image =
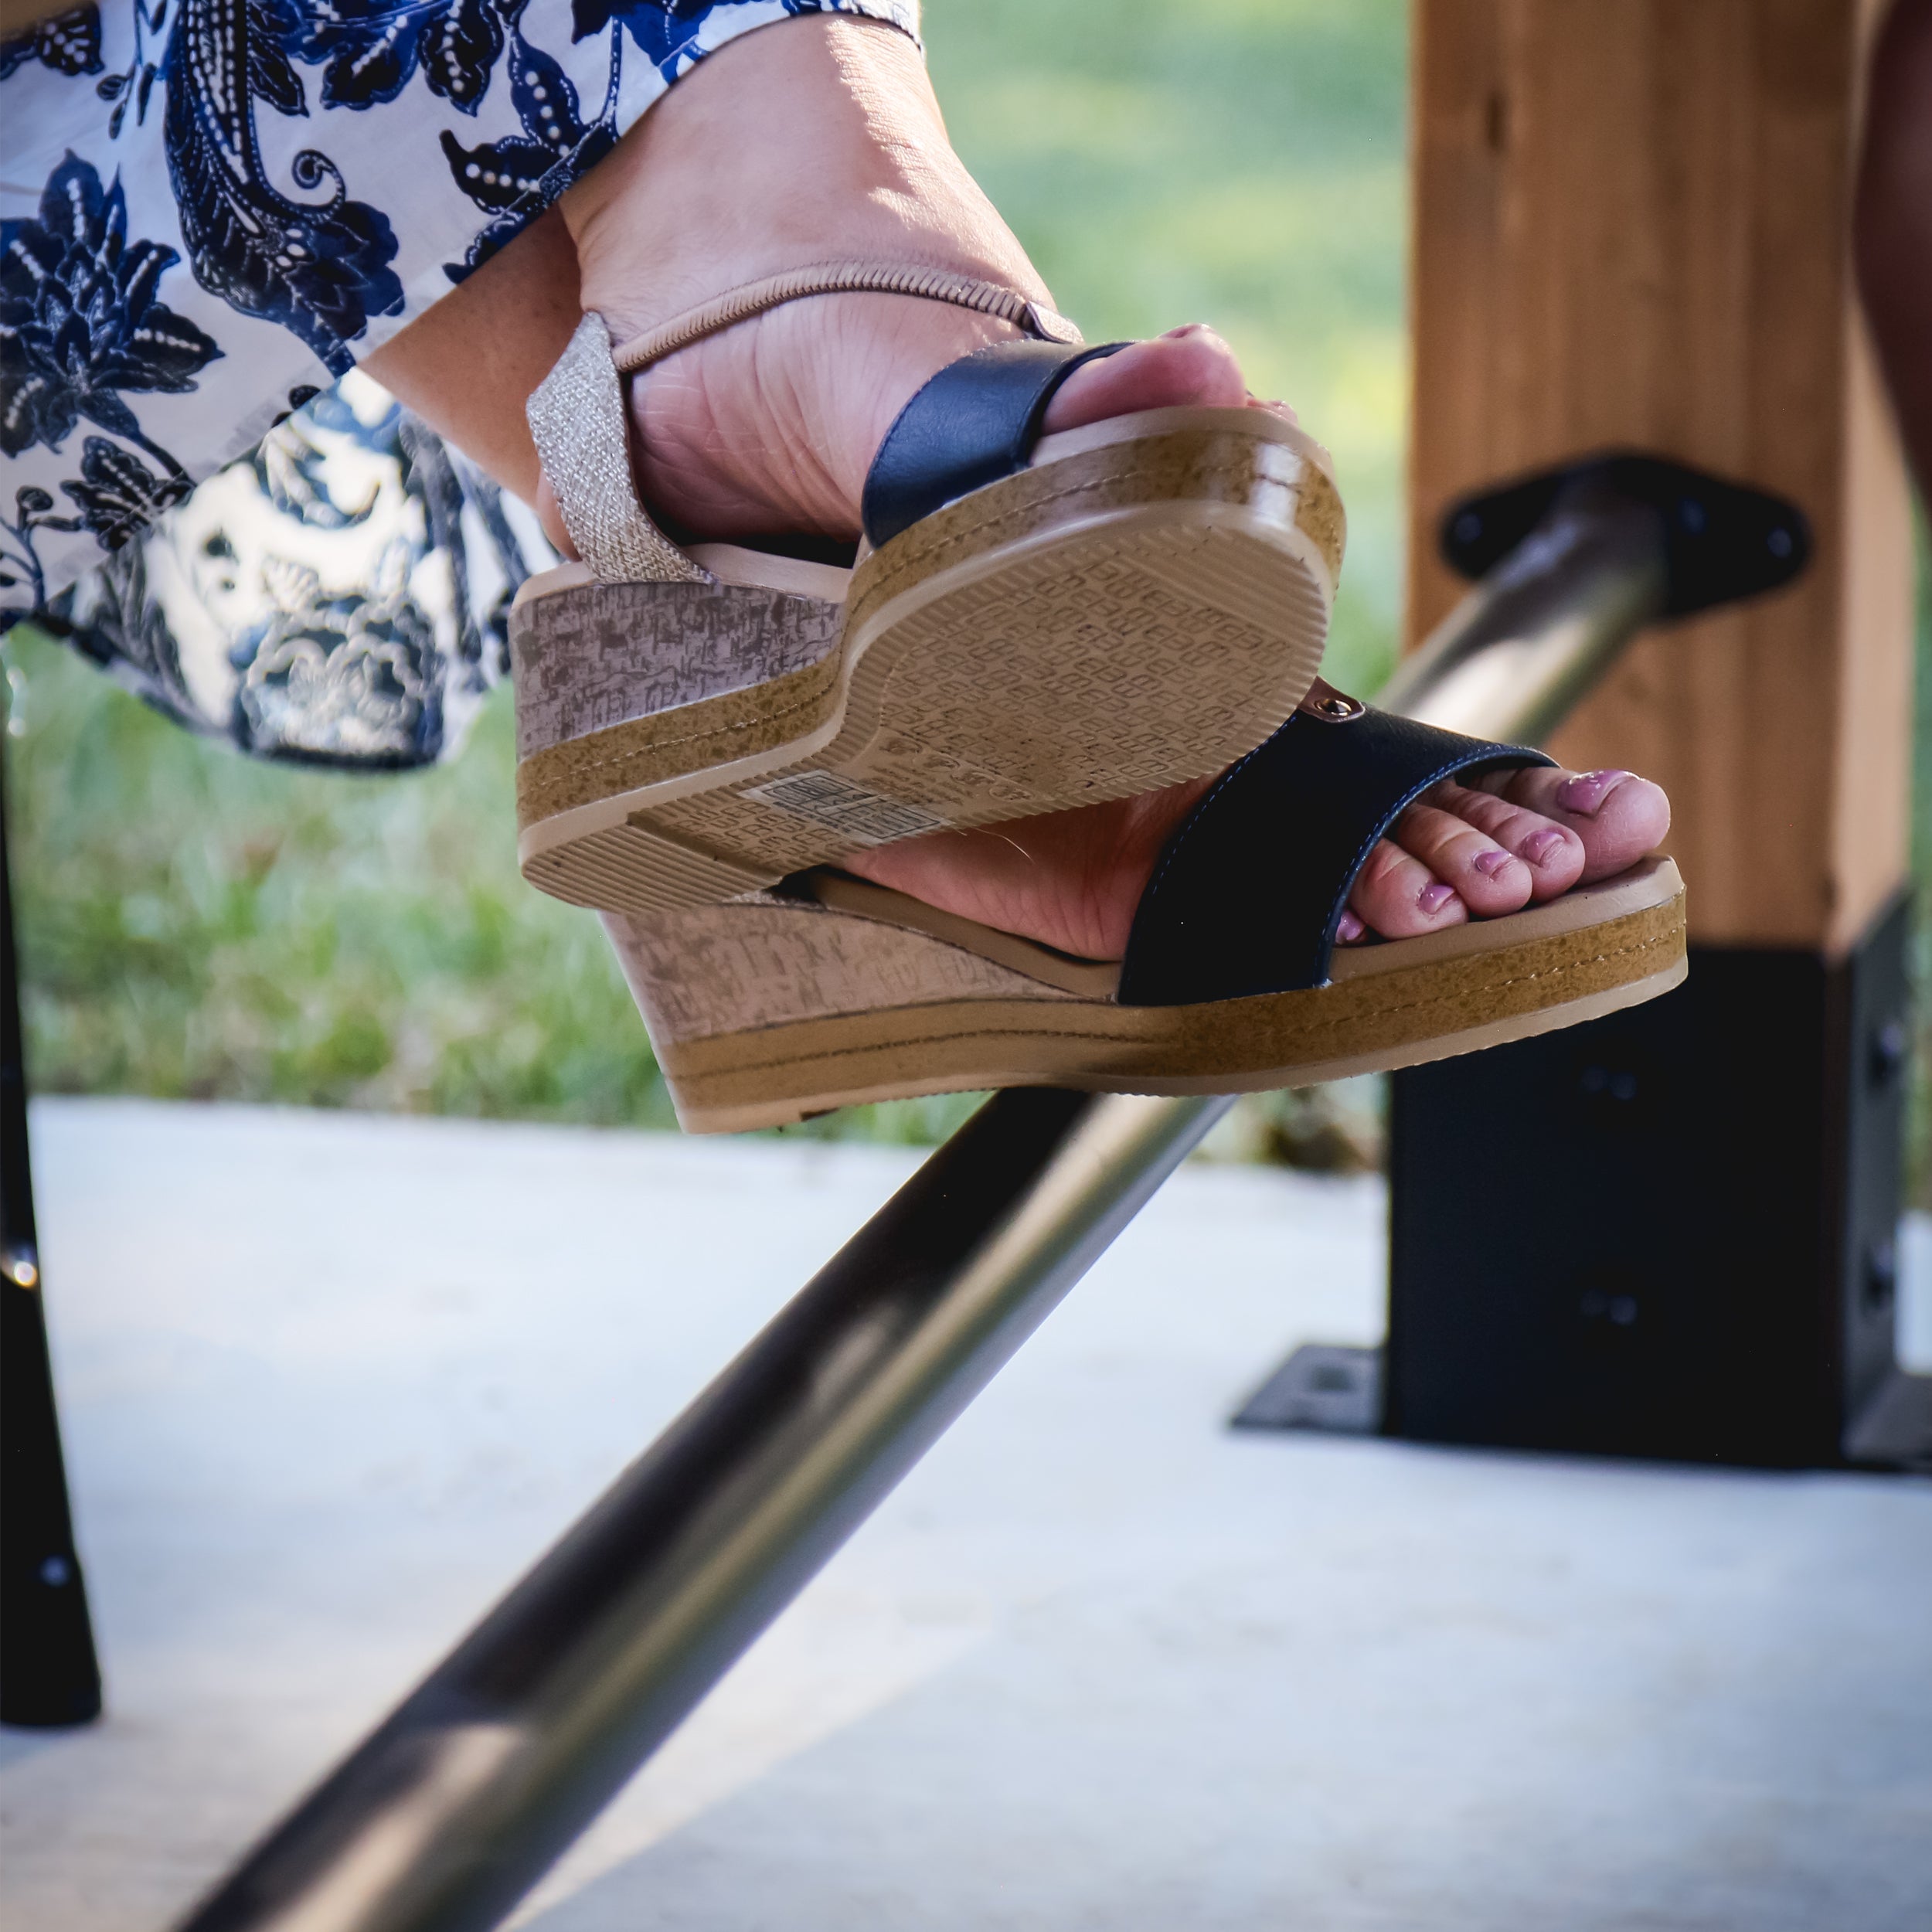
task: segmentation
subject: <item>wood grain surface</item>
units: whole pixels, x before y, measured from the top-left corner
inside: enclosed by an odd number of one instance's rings
[[[1693,937],[1700,942],[1844,948],[1905,877],[1910,732],[1911,537],[1905,478],[1855,305],[1847,240],[1863,46],[1879,9],[1873,0],[1415,0],[1412,297],[1414,328],[1409,641],[1417,641],[1461,593],[1435,549],[1442,509],[1464,491],[1599,447],[1638,444],[1791,496],[1811,518],[1818,549],[1807,578],[1780,596],[1650,634],[1553,747],[1566,764],[1635,767],[1668,787],[1676,814],[1670,845],[1689,881]]]

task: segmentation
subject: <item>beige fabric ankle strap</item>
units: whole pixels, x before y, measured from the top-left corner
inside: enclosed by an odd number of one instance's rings
[[[580,556],[601,583],[711,581],[710,575],[658,529],[638,498],[631,461],[630,427],[622,376],[710,334],[786,302],[813,294],[860,291],[897,293],[944,301],[1007,321],[1035,338],[1075,345],[1083,339],[1075,325],[1048,307],[998,284],[917,265],[837,262],[809,266],[735,289],[614,351],[602,317],[587,312],[558,362],[529,400],[526,412],[544,471],[552,485],[560,515]]]
[[[594,311],[585,314],[564,352],[526,403],[526,416],[544,473],[551,484],[559,512],[580,558],[601,583],[712,581],[710,576],[655,526],[639,499],[631,464],[628,417],[623,383],[612,362],[609,335],[602,318]]]
[[[835,260],[811,265],[738,287],[616,349],[613,358],[618,372],[631,374],[699,339],[789,301],[813,295],[861,291],[899,294],[945,302],[1008,321],[1034,338],[1069,344],[1080,343],[1081,333],[1070,321],[1046,305],[1000,284],[920,265]]]

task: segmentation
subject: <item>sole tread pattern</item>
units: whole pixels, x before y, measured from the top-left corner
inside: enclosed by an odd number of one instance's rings
[[[1325,638],[1341,515],[1326,478],[1292,449],[1222,427],[1085,453],[995,485],[937,513],[859,571],[842,653],[844,699],[828,741],[787,761],[783,735],[825,715],[798,706],[764,735],[779,755],[758,758],[746,775],[664,799],[591,797],[580,833],[529,842],[525,875],[546,892],[613,910],[667,909],[716,903],[721,883],[740,891],[914,832],[983,825],[1122,798],[1211,774],[1248,752],[1287,719],[1317,674]],[[566,772],[545,797],[620,769],[604,748],[563,743],[541,754]],[[734,696],[730,733],[755,748],[759,719],[739,716],[756,691]]]

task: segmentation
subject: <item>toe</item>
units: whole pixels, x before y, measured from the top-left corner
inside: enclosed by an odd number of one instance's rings
[[[1587,852],[1582,839],[1575,832],[1507,796],[1450,781],[1430,794],[1430,801],[1484,835],[1522,861],[1531,883],[1528,898],[1539,903],[1560,895],[1580,882],[1583,875]]]
[[[1536,881],[1529,866],[1507,846],[1451,808],[1456,787],[1440,787],[1401,815],[1390,835],[1404,852],[1422,863],[1436,879],[1451,886],[1475,917],[1495,917],[1519,910],[1529,901]]]
[[[1049,433],[1072,429],[1130,412],[1168,406],[1243,407],[1249,396],[1233,351],[1218,334],[1204,325],[1195,324],[1155,338],[1134,343],[1115,354],[1084,365],[1067,378],[1051,400],[1043,425]]]
[[[1501,798],[1540,816],[1576,838],[1583,859],[1577,876],[1584,882],[1616,876],[1660,844],[1669,828],[1670,811],[1668,798],[1659,787],[1633,774],[1614,769],[1577,774],[1546,767],[1522,769],[1482,783],[1485,790],[1494,784]]]
[[[1349,896],[1349,907],[1371,930],[1390,939],[1412,937],[1465,923],[1470,910],[1453,886],[1437,878],[1427,866],[1387,839],[1378,842],[1360,870]]]

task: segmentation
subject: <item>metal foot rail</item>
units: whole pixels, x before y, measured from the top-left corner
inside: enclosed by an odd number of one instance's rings
[[[185,1923],[182,1932],[480,1932],[498,1922],[998,1371],[1232,1103],[1226,1099],[1162,1100],[1022,1090],[998,1094],[940,1151],[410,1696],[300,1805]],[[1534,523],[1393,687],[1396,706],[1412,714],[1505,738],[1541,736],[1643,624],[1670,607],[1669,511],[1592,471],[1565,474]]]

